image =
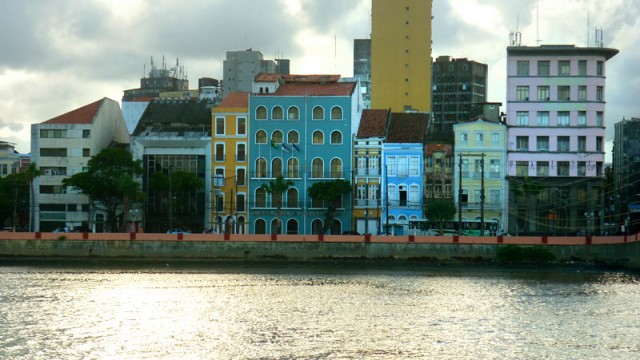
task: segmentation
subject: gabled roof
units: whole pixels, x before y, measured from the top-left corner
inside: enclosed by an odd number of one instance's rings
[[[48,120],[41,124],[92,124],[95,117],[99,109],[102,104],[107,98],[105,98],[71,111]]]
[[[428,125],[430,119],[428,113],[392,113],[388,127],[386,143],[418,143],[422,144],[427,131]]]
[[[357,135],[356,136],[357,138],[384,137],[388,118],[389,118],[390,110],[370,109],[363,109],[361,119]]]
[[[213,111],[216,112],[219,108],[219,110],[231,108],[237,109],[242,108],[248,109],[249,103],[249,92],[232,92],[227,94],[221,102]]]

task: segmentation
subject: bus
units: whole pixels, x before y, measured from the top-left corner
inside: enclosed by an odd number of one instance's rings
[[[440,226],[439,222],[427,220],[409,220],[409,234],[419,236],[434,236],[443,235],[447,236],[458,235],[459,224],[462,224],[462,231],[459,233],[463,236],[494,236],[501,235],[499,220],[493,218],[493,219],[484,219],[484,235],[482,235],[480,219],[463,219],[461,223],[455,220],[445,222],[442,233],[440,233]]]

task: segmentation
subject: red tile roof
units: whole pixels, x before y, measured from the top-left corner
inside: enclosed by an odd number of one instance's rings
[[[392,113],[388,129],[386,143],[423,143],[426,134],[429,121],[429,113]]]
[[[369,109],[365,109],[362,113],[361,119],[357,135],[357,138],[384,137],[386,128],[387,120],[388,120],[390,111],[389,110]]]
[[[266,95],[287,96],[350,96],[354,91],[356,84],[355,82],[332,82],[330,83],[286,83],[282,85],[272,94],[263,94]]]
[[[320,74],[304,75],[306,74],[298,75],[294,75],[289,74],[281,76],[287,83],[299,82],[297,83],[319,83],[338,82],[340,78],[340,75],[324,74]]]
[[[248,92],[232,92],[227,94],[221,102],[217,107],[217,108],[221,109],[226,108],[248,108],[248,104],[249,94]],[[216,108],[213,109],[214,112]]]
[[[254,80],[256,82],[275,82],[279,80],[282,76],[282,74],[264,73],[260,73],[262,74],[257,75]]]
[[[43,122],[43,124],[92,124],[93,120],[102,104],[107,98],[102,99],[97,101],[79,108],[58,116]]]

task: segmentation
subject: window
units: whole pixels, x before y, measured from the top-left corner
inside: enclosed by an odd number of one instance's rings
[[[317,106],[313,108],[312,117],[313,120],[323,120],[324,118],[324,110],[321,106]]]
[[[341,159],[337,158],[335,158],[331,160],[331,178],[342,178],[342,163]]]
[[[266,221],[263,219],[259,219],[255,221],[254,229],[254,233],[257,234],[266,234]]]
[[[275,106],[272,110],[272,119],[275,120],[283,120],[284,116],[282,107],[278,106]]]
[[[583,85],[579,85],[581,86],[578,86],[578,100],[581,101],[586,101],[587,99],[587,87]]]
[[[536,175],[539,176],[548,176],[549,174],[549,162],[547,161],[538,161],[537,164],[537,170]]]
[[[289,208],[297,208],[299,207],[298,202],[298,190],[295,188],[291,188],[287,190],[287,202],[286,206]]]
[[[266,159],[262,158],[260,158],[256,160],[256,178],[265,178],[266,176]]]
[[[603,127],[603,113],[602,111],[598,111],[596,114],[596,125],[601,127],[602,125]]]
[[[343,113],[341,108],[337,106],[336,106],[331,109],[331,120],[342,120],[343,118]]]
[[[516,176],[528,176],[528,162],[526,161],[517,161],[516,164]]]
[[[517,100],[520,101],[529,101],[529,86],[517,86],[516,92]]]
[[[566,152],[570,151],[570,137],[568,136],[558,136],[557,140],[558,142],[557,146],[559,152]]]
[[[577,170],[577,175],[580,176],[586,176],[586,162],[584,161],[578,161]]]
[[[323,176],[323,160],[319,158],[315,158],[312,162],[312,178],[322,178]]]
[[[540,76],[549,76],[550,74],[550,61],[546,60],[541,60],[537,62],[537,75]]]
[[[388,157],[387,158],[387,167],[386,171],[388,176],[396,176],[397,172],[397,158],[394,156],[390,156]]]
[[[299,110],[297,107],[293,106],[288,109],[288,117],[287,115],[288,120],[299,120]]]
[[[246,169],[244,168],[237,168],[236,171],[236,184],[240,186],[244,186],[246,183],[246,177],[245,172],[246,174]]]
[[[570,101],[570,86],[565,86],[561,85],[560,87],[559,85],[557,91],[558,89],[557,100],[560,101]]]
[[[578,152],[586,152],[586,136],[578,136]]]
[[[603,162],[596,162],[596,176],[603,176]]]
[[[84,129],[83,132],[83,138],[90,138],[91,131],[87,129]]]
[[[255,207],[261,208],[265,208],[267,204],[267,193],[265,189],[263,188],[257,188],[255,194],[256,194],[255,203]]]
[[[321,220],[317,219],[315,219],[314,221],[313,219],[311,226],[312,234],[318,234],[323,233],[323,225]]]
[[[419,176],[420,164],[420,158],[417,156],[411,156],[409,159],[409,175],[412,176]]]
[[[272,143],[277,144],[281,144],[283,141],[283,135],[282,131],[278,130],[277,130],[272,133],[272,140],[271,138]]]
[[[66,129],[41,129],[40,132],[40,137],[43,138],[65,138],[67,137],[66,133]]]
[[[419,193],[419,187],[416,185],[411,185],[409,188],[409,206],[412,207],[418,207],[420,206]]]
[[[297,131],[293,130],[289,132],[287,138],[288,136],[287,142],[290,144],[298,144],[299,142],[299,134]]]
[[[528,136],[518,136],[516,137],[517,149],[519,151],[527,151],[529,150],[529,146],[528,143],[529,139]]]
[[[312,143],[313,144],[323,144],[324,142],[324,137],[322,132],[318,130],[317,130],[313,132]]]
[[[475,135],[475,144],[480,145],[484,144],[484,133],[480,132],[476,132]]]
[[[256,133],[256,144],[266,144],[267,142],[267,136],[265,131],[263,130],[258,130]]]
[[[460,143],[463,144],[468,144],[468,134],[466,133],[461,133],[460,136]]]
[[[288,178],[300,178],[299,173],[299,162],[297,158],[290,158],[287,164]]]
[[[520,76],[528,76],[529,74],[529,61],[517,61],[517,75]]]
[[[547,111],[538,111],[537,114],[537,125],[540,126],[548,126],[549,124],[549,112]]]
[[[240,162],[242,162],[246,161],[246,144],[242,143],[238,143],[237,145],[236,156],[236,160]]]
[[[242,212],[246,211],[245,206],[246,202],[245,198],[245,194],[237,194],[236,199],[236,209],[238,212]]]
[[[603,88],[603,86],[597,86],[596,91],[596,101],[604,101]]]
[[[596,75],[599,76],[603,76],[604,74],[604,62],[602,61],[597,61],[596,68]]]
[[[491,143],[494,144],[500,144],[500,133],[496,132],[492,132],[491,135]]]
[[[540,101],[546,101],[550,100],[550,87],[548,86],[538,86],[537,89],[537,99]]]
[[[569,176],[570,172],[570,162],[568,161],[558,161],[558,167],[557,165],[558,171],[558,176]]]
[[[399,156],[398,159],[398,176],[403,177],[407,177],[408,175],[408,158],[405,156]]]
[[[278,158],[274,158],[272,161],[272,165],[271,167],[272,173],[271,177],[274,178],[279,177],[277,176],[282,176],[282,159]]]
[[[563,76],[569,76],[570,74],[570,61],[568,60],[562,60],[558,61],[558,75]]]
[[[596,151],[598,152],[602,152],[603,150],[603,137],[599,136],[597,136],[596,139]]]
[[[88,148],[83,148],[83,157],[89,157],[91,156],[90,149]]]
[[[578,63],[578,75],[581,76],[586,76],[587,74],[587,61],[585,60],[579,60]]]
[[[246,118],[242,117],[238,117],[237,120],[237,135],[246,135]]]
[[[225,118],[222,118],[218,117],[214,120],[216,120],[216,135],[224,135],[225,133]]]
[[[517,125],[522,126],[528,126],[529,124],[529,113],[526,111],[517,111],[516,115],[517,121]]]
[[[579,126],[583,127],[587,125],[586,111],[578,111],[577,124],[577,126]]]
[[[266,120],[267,118],[267,111],[266,107],[262,106],[259,106],[256,110],[256,120]]]
[[[342,144],[342,133],[339,131],[333,131],[331,134],[331,144]]]
[[[549,151],[549,136],[537,136],[537,151],[544,152]]]
[[[570,124],[570,112],[568,111],[559,111],[558,114],[558,118],[557,120],[558,126],[562,126],[562,127],[571,125]]]
[[[490,159],[489,164],[489,178],[496,179],[500,178],[501,167],[500,163],[500,159]]]

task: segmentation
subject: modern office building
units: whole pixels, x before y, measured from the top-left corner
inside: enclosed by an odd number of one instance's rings
[[[354,39],[354,46],[353,73],[354,79],[358,80],[360,84],[360,89],[363,99],[363,105],[365,109],[371,109],[371,39]]]
[[[615,224],[615,228],[610,229],[613,234],[623,229],[627,233],[637,232],[640,227],[640,118],[631,118],[615,123],[615,134],[613,152],[613,192],[605,197],[605,204],[609,204],[610,216],[605,219],[605,223]]]
[[[604,146],[606,103],[606,62],[618,53],[616,49],[597,47],[577,47],[573,45],[543,45],[537,47],[515,46],[507,48],[507,94],[508,156],[507,171],[510,193],[510,216],[508,229],[511,234],[598,234],[603,231],[604,217],[604,170],[605,150]]]
[[[433,130],[441,132],[452,132],[454,124],[467,121],[472,118],[471,113],[473,105],[486,102],[487,90],[488,69],[487,65],[463,58],[456,59],[449,56],[439,56],[432,64],[432,87],[433,95],[432,100]]]
[[[90,159],[104,149],[115,144],[129,144],[129,136],[119,104],[113,100],[105,98],[46,121],[31,126],[31,161],[37,165],[43,175],[34,179],[34,205],[31,229],[35,231],[50,231],[56,228],[67,226],[71,229],[81,229],[99,232],[111,230],[105,227],[106,213],[91,206],[88,198],[77,190],[65,188],[62,184],[63,179],[83,171]]]
[[[431,48],[432,0],[404,0],[400,1],[378,0],[372,0],[371,68],[371,109],[390,109],[394,112],[416,111],[421,112],[431,112]]]
[[[279,75],[266,74],[256,77],[256,86],[262,88],[262,93],[253,91],[249,99],[249,127],[251,131],[249,138],[249,154],[251,167],[249,173],[249,211],[250,221],[249,232],[258,234],[277,233],[278,217],[282,220],[281,234],[296,234],[325,233],[338,234],[351,229],[351,193],[346,193],[330,204],[320,198],[314,199],[308,195],[308,189],[318,183],[326,183],[341,179],[350,182],[353,168],[352,139],[358,129],[362,111],[362,101],[355,82],[339,82],[340,75]],[[271,195],[262,187],[281,175],[294,183],[280,198]],[[336,210],[329,217],[330,210]]]
[[[223,86],[224,96],[233,92],[251,92],[254,78],[260,74],[289,74],[290,63],[288,59],[269,60],[265,60],[262,53],[259,51],[249,49],[242,51],[227,51],[226,58],[223,62]]]

